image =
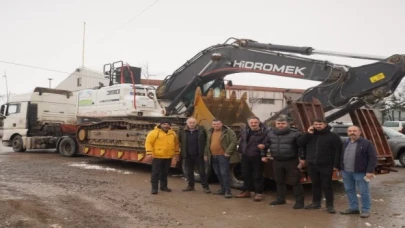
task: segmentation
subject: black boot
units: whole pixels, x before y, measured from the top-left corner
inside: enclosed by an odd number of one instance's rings
[[[285,198],[280,196],[277,196],[276,200],[275,200],[271,202],[270,201],[270,205],[279,205],[286,204]]]
[[[325,207],[327,207],[327,212],[332,214],[336,213],[336,210],[335,210],[333,205],[331,204],[329,204]]]
[[[295,209],[303,209],[304,207],[304,197],[302,196],[297,197],[295,198],[296,202],[295,200],[295,205],[292,207]]]
[[[158,194],[158,185],[156,184],[152,184],[152,187],[151,194]]]

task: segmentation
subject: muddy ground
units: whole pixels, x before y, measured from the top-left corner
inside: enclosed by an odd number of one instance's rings
[[[220,196],[204,194],[198,184],[196,192],[184,193],[180,190],[187,184],[178,171],[172,169],[169,185],[174,192],[151,195],[149,179],[150,167],[144,165],[86,157],[67,158],[52,152],[35,152],[13,153],[10,149],[0,148],[0,227],[51,227],[55,228],[68,227],[112,227],[116,228],[127,227],[230,227],[234,228],[241,227],[303,227],[386,227],[405,228],[405,168],[397,168],[399,172],[378,176],[371,184],[373,202],[371,218],[361,219],[356,215],[348,216],[326,213],[325,209],[313,211],[292,209],[293,200],[291,191],[286,205],[269,207],[268,202],[275,198],[275,189],[271,182],[267,185],[264,201],[256,203],[249,199],[226,199]],[[335,183],[336,210],[346,209],[347,204],[342,183]],[[310,186],[306,186],[306,202],[310,202]],[[211,184],[211,190],[218,190],[218,184]],[[235,189],[232,194],[238,194]]]

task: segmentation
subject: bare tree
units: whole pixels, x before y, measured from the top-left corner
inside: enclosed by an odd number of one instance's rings
[[[251,86],[249,86],[248,89],[248,99],[249,97],[248,101],[250,109],[251,110],[253,110],[254,106],[259,103],[260,103],[260,98],[257,97],[259,97],[258,93],[255,93],[255,92]]]

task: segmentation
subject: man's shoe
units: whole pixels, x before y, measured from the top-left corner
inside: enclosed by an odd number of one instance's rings
[[[212,194],[216,195],[225,195],[225,191],[224,191],[221,189],[218,190]]]
[[[231,193],[229,192],[225,193],[225,196],[223,197],[230,199],[228,198],[232,198],[233,197]]]
[[[186,188],[181,191],[187,192],[185,191],[194,191],[195,189],[195,188],[191,186],[187,186]]]
[[[349,214],[360,214],[360,211],[358,210],[347,209],[343,211],[340,211],[340,214],[348,215]]]
[[[362,212],[360,215],[361,218],[368,218],[370,215],[370,213],[368,212]]]
[[[251,195],[250,191],[243,191],[234,198],[250,198],[251,196]]]
[[[151,192],[151,194],[158,194],[158,190],[156,189],[152,189]]]
[[[305,209],[320,209],[321,207],[321,205],[317,203],[312,203],[310,204],[306,206],[305,205]]]
[[[286,201],[282,199],[277,199],[269,203],[269,205],[279,205],[286,204]]]
[[[211,192],[211,190],[207,187],[205,188],[203,188],[205,193],[208,194],[212,193]]]
[[[164,187],[159,190],[166,192],[171,192],[172,190],[171,189],[167,187]]]
[[[327,212],[332,214],[336,213],[336,209],[335,211],[334,206],[327,206]]]
[[[293,209],[303,209],[304,207],[304,203],[300,202],[296,202],[293,207]]]
[[[255,203],[256,202],[258,202],[262,201],[262,194],[256,194],[254,198]]]

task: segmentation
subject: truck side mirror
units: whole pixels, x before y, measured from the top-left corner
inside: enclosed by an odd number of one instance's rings
[[[0,114],[4,116],[5,116],[5,107],[7,106],[3,105],[1,107]]]

